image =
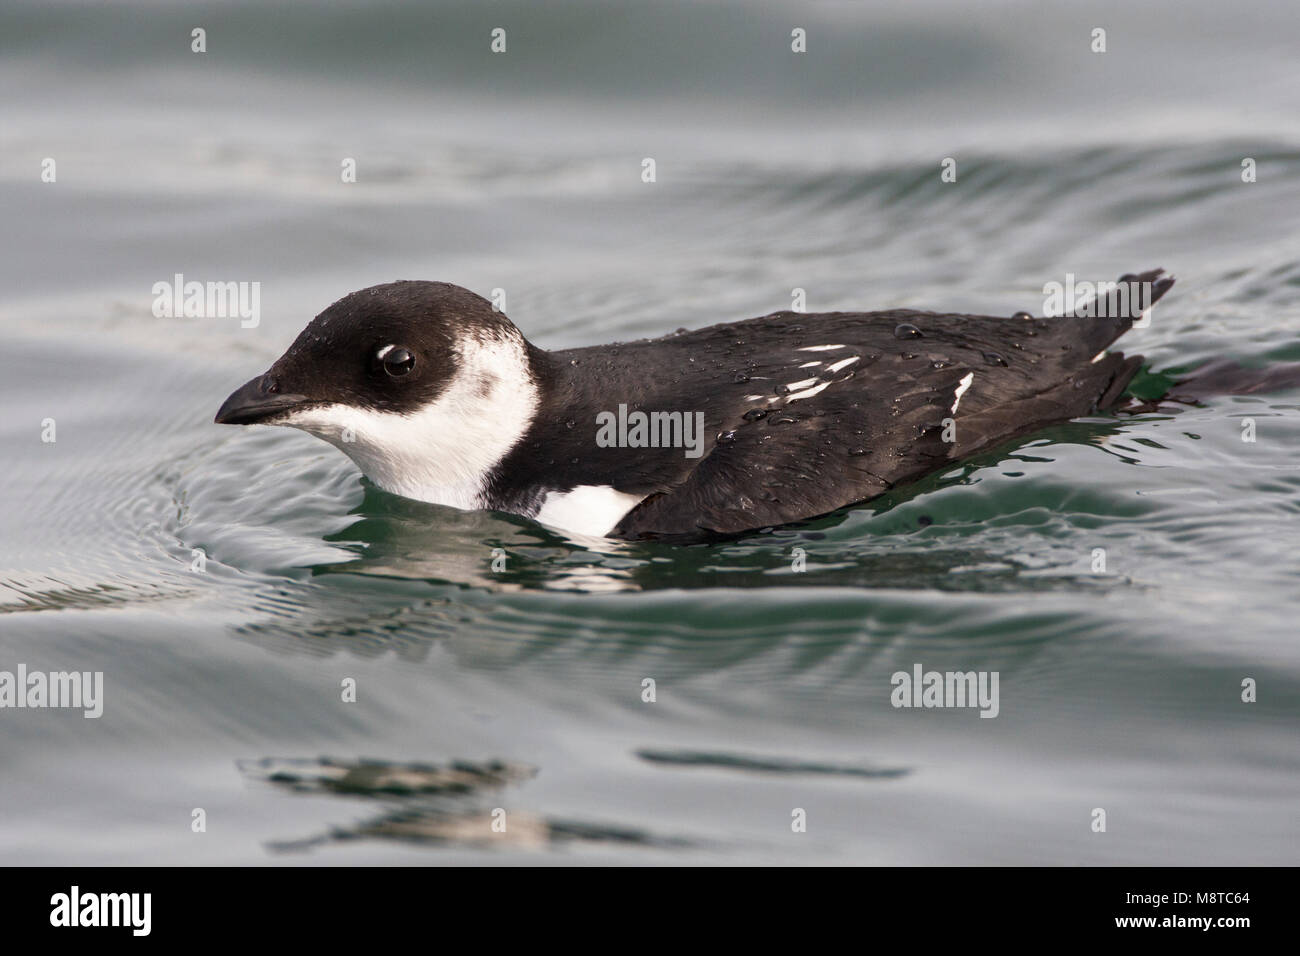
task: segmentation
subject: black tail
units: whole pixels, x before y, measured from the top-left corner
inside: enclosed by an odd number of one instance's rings
[[[1103,314],[1135,321],[1175,284],[1173,275],[1164,275],[1164,269],[1155,269],[1138,274],[1125,274],[1119,278],[1116,288],[1108,292],[1105,301],[1107,311]]]
[[[1164,275],[1164,269],[1155,269],[1136,274],[1125,274],[1108,287],[1098,289],[1099,294],[1067,315],[1087,323],[1090,328],[1085,340],[1088,347],[1098,351],[1106,348],[1122,335],[1174,285],[1175,277]]]
[[[1086,339],[1090,348],[1105,349],[1117,339],[1174,285],[1174,276],[1165,276],[1163,268],[1134,274],[1120,276],[1115,288],[1100,290],[1100,294],[1072,315],[1093,326]],[[1260,394],[1300,389],[1300,363],[1283,363],[1264,368],[1248,368],[1232,360],[1224,359],[1209,362],[1175,383],[1161,399],[1192,403],[1209,396]],[[1142,356],[1132,356],[1125,359],[1099,405],[1104,408],[1120,400],[1122,393],[1141,364]]]

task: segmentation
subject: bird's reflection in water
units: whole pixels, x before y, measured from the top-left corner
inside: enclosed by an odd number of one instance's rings
[[[272,852],[302,852],[336,842],[364,839],[385,839],[435,847],[507,848],[514,850],[540,850],[571,843],[607,843],[665,848],[694,846],[694,841],[656,835],[642,829],[554,819],[532,811],[518,809],[514,798],[508,813],[501,807],[503,792],[536,776],[536,767],[500,761],[456,761],[445,765],[359,760],[265,758],[238,764],[246,777],[297,793],[324,794],[371,799],[382,805],[381,811],[352,825],[331,827],[326,832],[269,843]]]
[[[975,484],[996,466],[1041,462],[1053,444],[1089,444],[1122,456],[1108,441],[1123,430],[1118,422],[1091,421],[1058,426],[1048,438],[987,454],[861,505],[813,520],[738,536],[656,541],[626,541],[565,535],[511,514],[460,511],[390,495],[364,482],[366,495],[353,511],[358,520],[325,538],[356,554],[356,560],[313,566],[313,576],[351,575],[433,583],[503,593],[550,591],[604,593],[780,585],[957,590],[1096,587],[1095,575],[1080,576],[1074,566],[1053,567],[1057,554],[1024,564],[1018,555],[986,553],[969,545],[962,530],[976,518],[962,510],[979,506],[979,515],[1013,514],[1021,507],[1019,486],[983,491],[976,501],[939,495]],[[911,543],[900,560],[898,535],[923,535]],[[801,547],[807,562],[791,566]],[[978,576],[952,573],[975,568]]]
[[[634,571],[648,563],[648,558],[636,554],[636,545],[616,540],[559,534],[518,516],[480,511],[464,511],[410,500],[385,493],[366,482],[365,497],[354,511],[360,519],[325,539],[356,552],[357,560],[313,567],[314,575],[353,573],[408,580],[444,582],[499,591],[552,590],[607,592],[639,590]]]

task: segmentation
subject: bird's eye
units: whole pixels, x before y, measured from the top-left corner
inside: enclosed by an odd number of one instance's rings
[[[415,364],[415,355],[408,349],[401,346],[389,346],[381,350],[378,356],[384,370],[388,375],[395,378],[404,376],[412,370]]]

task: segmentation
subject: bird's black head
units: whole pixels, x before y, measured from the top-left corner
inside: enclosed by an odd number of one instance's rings
[[[218,423],[287,425],[304,430],[341,448],[378,486],[404,496],[466,508],[480,507],[495,467],[526,433],[538,408],[540,389],[537,371],[542,359],[507,318],[481,297],[454,285],[431,282],[398,282],[361,290],[340,300],[312,321],[282,357],[266,373],[234,391],[215,416]]]
[[[359,290],[334,303],[312,321],[268,371],[235,391],[220,408],[214,421],[224,424],[290,424],[297,413],[332,405],[379,412],[413,413],[432,404],[450,386],[473,343],[522,339],[515,327],[483,298],[461,287],[440,282],[400,281]]]

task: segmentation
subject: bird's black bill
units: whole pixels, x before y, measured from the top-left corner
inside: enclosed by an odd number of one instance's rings
[[[302,408],[311,403],[304,395],[284,394],[269,390],[266,376],[262,376],[243,385],[228,397],[216,414],[214,421],[219,424],[243,425],[268,422],[283,414]]]

